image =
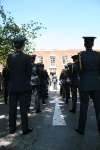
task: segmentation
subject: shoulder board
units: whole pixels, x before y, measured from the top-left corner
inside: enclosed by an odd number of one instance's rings
[[[77,54],[79,55],[83,54],[87,51],[81,51]]]

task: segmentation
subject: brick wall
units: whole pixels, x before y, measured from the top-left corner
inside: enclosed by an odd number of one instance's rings
[[[50,76],[50,72],[53,72],[53,68],[54,69],[54,73],[55,71],[58,77],[59,77],[60,74],[62,69],[63,69],[65,64],[63,64],[62,57],[63,56],[67,56],[68,57],[68,61],[71,61],[71,59],[70,59],[72,55],[78,54],[77,53],[81,50],[49,50],[45,51],[43,50],[39,50],[41,51],[37,51],[33,52],[33,56],[35,53],[37,55],[36,60],[37,63],[38,61],[38,57],[41,57],[39,56],[43,57],[43,61],[45,68],[45,70],[46,68]],[[51,68],[50,63],[50,56],[55,56],[55,66],[52,66]]]

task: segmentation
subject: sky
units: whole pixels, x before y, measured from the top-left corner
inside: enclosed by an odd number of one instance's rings
[[[20,24],[29,22],[31,20],[42,22],[45,27],[47,27],[47,29],[45,30],[41,30],[41,32],[42,36],[35,40],[35,48],[38,49],[82,49],[84,48],[82,36],[95,36],[97,37],[94,44],[94,48],[99,48],[100,50],[100,0],[0,0],[3,4],[6,11],[10,11],[16,22],[16,23]]]

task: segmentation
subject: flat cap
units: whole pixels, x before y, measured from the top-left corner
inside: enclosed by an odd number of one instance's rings
[[[93,43],[95,38],[97,37],[82,37],[84,40],[84,42],[89,43]]]

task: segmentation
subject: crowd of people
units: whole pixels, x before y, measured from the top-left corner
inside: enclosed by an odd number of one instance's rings
[[[15,133],[16,129],[17,104],[18,102],[20,106],[20,107],[22,127],[22,131],[24,135],[30,133],[33,129],[29,128],[28,121],[28,113],[30,110],[31,100],[31,96],[32,94],[35,98],[35,109],[36,113],[40,113],[41,111],[41,103],[45,104],[48,97],[48,86],[52,81],[53,85],[53,89],[57,90],[57,84],[58,80],[56,75],[53,75],[51,81],[47,71],[46,69],[45,71],[44,64],[40,63],[35,64],[35,61],[36,55],[31,56],[26,54],[23,52],[25,44],[26,39],[22,36],[14,38],[13,43],[15,50],[16,51],[8,56],[6,65],[3,69],[2,74],[2,76],[0,72],[0,91],[4,88],[4,100],[5,104],[9,103],[9,130],[10,134],[11,134]],[[97,124],[99,135],[100,133],[100,78],[100,53],[96,51],[93,51],[92,49],[94,42],[95,37],[84,37],[84,45],[86,49],[87,50],[81,52],[76,55],[72,56],[73,62],[74,63],[68,63],[62,71],[60,75],[59,82],[60,80],[60,95],[65,99],[65,103],[68,104],[69,102],[70,96],[71,94],[72,103],[72,107],[70,111],[71,113],[75,113],[77,109],[77,101],[79,97],[80,103],[80,107],[78,127],[76,130],[79,134],[84,134],[85,130],[89,100],[90,98],[93,99],[94,106],[96,115]],[[2,84],[2,78],[3,80],[3,87]],[[8,100],[9,97],[9,102]]]

